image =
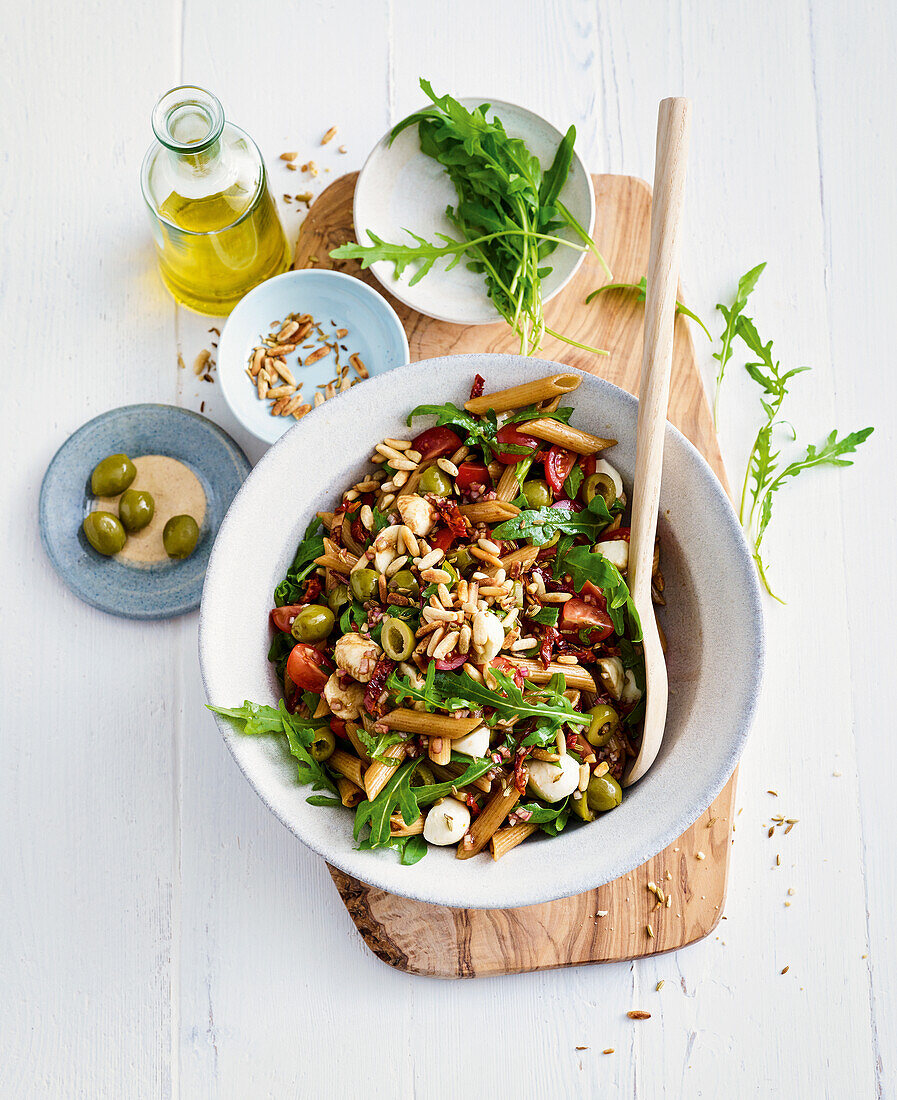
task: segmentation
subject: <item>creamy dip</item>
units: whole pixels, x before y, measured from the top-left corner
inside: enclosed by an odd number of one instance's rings
[[[166,522],[173,516],[186,514],[193,517],[201,529],[206,508],[206,498],[200,481],[188,467],[176,459],[160,454],[132,458],[137,474],[130,488],[149,492],[154,499],[155,509],[152,521],[143,530],[129,534],[124,549],[114,556],[116,560],[139,565],[146,565],[170,560],[163,546],[162,535]],[[101,498],[96,498],[95,510],[107,511],[117,516],[119,498]]]

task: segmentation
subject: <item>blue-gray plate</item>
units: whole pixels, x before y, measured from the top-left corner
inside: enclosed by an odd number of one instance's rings
[[[82,601],[111,614],[134,619],[159,620],[183,615],[199,607],[206,568],[218,528],[232,500],[252,467],[241,449],[223,430],[201,415],[180,408],[160,404],[141,404],[118,408],[98,416],[77,430],[58,450],[44,476],[40,494],[39,522],[42,545],[61,578]],[[109,454],[123,452],[132,457],[158,453],[179,460],[192,470],[201,483],[208,503],[196,548],[190,558],[139,567],[100,555],[89,545],[82,531],[82,521],[93,505],[89,479],[96,464]]]

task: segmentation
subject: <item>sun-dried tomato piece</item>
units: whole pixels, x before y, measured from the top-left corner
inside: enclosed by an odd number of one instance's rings
[[[459,511],[457,503],[453,500],[433,496],[429,498],[439,514],[442,521],[455,537],[467,537],[467,525],[463,515]]]
[[[484,389],[485,379],[480,375],[476,373],[470,393],[470,401],[483,395]]]
[[[364,705],[366,711],[376,719],[386,712],[386,704],[380,700],[385,688],[387,678],[396,666],[396,662],[386,657],[382,657],[377,663],[373,674],[365,692]]]

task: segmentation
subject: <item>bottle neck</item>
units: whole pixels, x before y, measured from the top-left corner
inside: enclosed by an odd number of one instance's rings
[[[156,139],[168,150],[169,158],[181,173],[197,176],[204,176],[215,170],[220,162],[222,154],[221,136],[225,120],[221,104],[213,94],[194,86],[183,86],[171,90],[159,100],[153,112],[152,123]]]

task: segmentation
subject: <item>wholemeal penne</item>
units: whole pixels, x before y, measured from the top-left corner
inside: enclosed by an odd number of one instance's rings
[[[459,512],[473,524],[490,523],[498,524],[519,515],[520,509],[506,500],[497,499],[492,500],[460,505]]]
[[[599,437],[572,427],[560,421],[548,417],[527,423],[528,434],[582,455],[590,455],[617,445],[617,440]]]
[[[578,388],[581,383],[580,376],[571,372],[549,376],[533,380],[511,388],[474,398],[465,403],[464,409],[473,414],[481,415],[491,411],[501,413],[536,404],[571,392]]]
[[[364,774],[364,787],[369,800],[373,800],[380,792],[406,755],[409,747],[408,743],[403,741],[389,747],[383,752],[383,756],[395,760],[395,764],[388,764],[378,760],[373,761]]]
[[[520,486],[517,475],[516,465],[507,465],[504,470],[498,483],[495,489],[496,501],[511,502],[520,494]]]
[[[510,784],[493,793],[478,817],[473,822],[465,838],[458,846],[456,854],[457,859],[467,859],[479,853],[486,845],[492,836],[516,805],[520,798],[520,794],[514,785]]]
[[[441,737],[431,737],[428,746],[428,754],[430,761],[438,765],[447,765],[451,759],[452,743],[449,738]]]
[[[408,826],[399,815],[392,815],[390,819],[390,835],[394,837],[409,836],[422,834],[424,830],[425,818],[422,814]]]
[[[349,779],[344,776],[338,776],[335,780],[340,799],[343,805],[349,808],[353,808],[359,804],[365,797],[365,793],[362,787],[357,785]]]
[[[335,750],[330,756],[327,761],[329,767],[339,774],[343,776],[360,788],[364,788],[363,769],[361,761],[357,758],[341,750]]]
[[[362,762],[365,767],[370,764],[370,759],[365,746],[359,734],[357,724],[351,720],[345,722],[345,733]]]
[[[547,684],[553,676],[559,673],[564,675],[568,687],[594,692],[598,689],[594,678],[583,666],[551,662],[545,667],[537,660],[528,658],[512,657],[510,661],[522,670],[526,678],[536,684],[540,685]]]
[[[381,724],[389,729],[431,737],[438,737],[452,739],[463,737],[482,724],[482,718],[477,716],[471,717],[451,717],[447,715],[398,708],[383,716],[380,720]]]
[[[526,823],[520,823],[515,825],[497,830],[490,839],[490,844],[493,860],[497,860],[538,830],[538,825]]]
[[[589,827],[586,819],[620,804],[624,770],[638,753],[645,670],[627,585],[629,519],[622,472],[595,454],[613,442],[566,423],[576,410],[554,411],[582,378],[572,370],[470,400],[461,414],[457,394],[425,406],[440,422],[417,426],[403,438],[394,430],[375,446],[370,465],[309,527],[268,615],[274,635],[269,651],[290,712],[248,703],[223,713],[284,735],[284,743],[298,758],[300,779],[320,790],[332,783],[343,805],[355,811],[355,840],[363,849],[390,846],[411,864],[431,845],[457,845],[457,858],[470,859],[490,846],[493,861],[538,832]],[[664,583],[658,543],[652,570],[654,596],[672,602],[675,593]],[[609,515],[588,506],[598,492],[607,504]],[[331,389],[349,373],[339,368]],[[258,376],[274,384],[263,364]]]

